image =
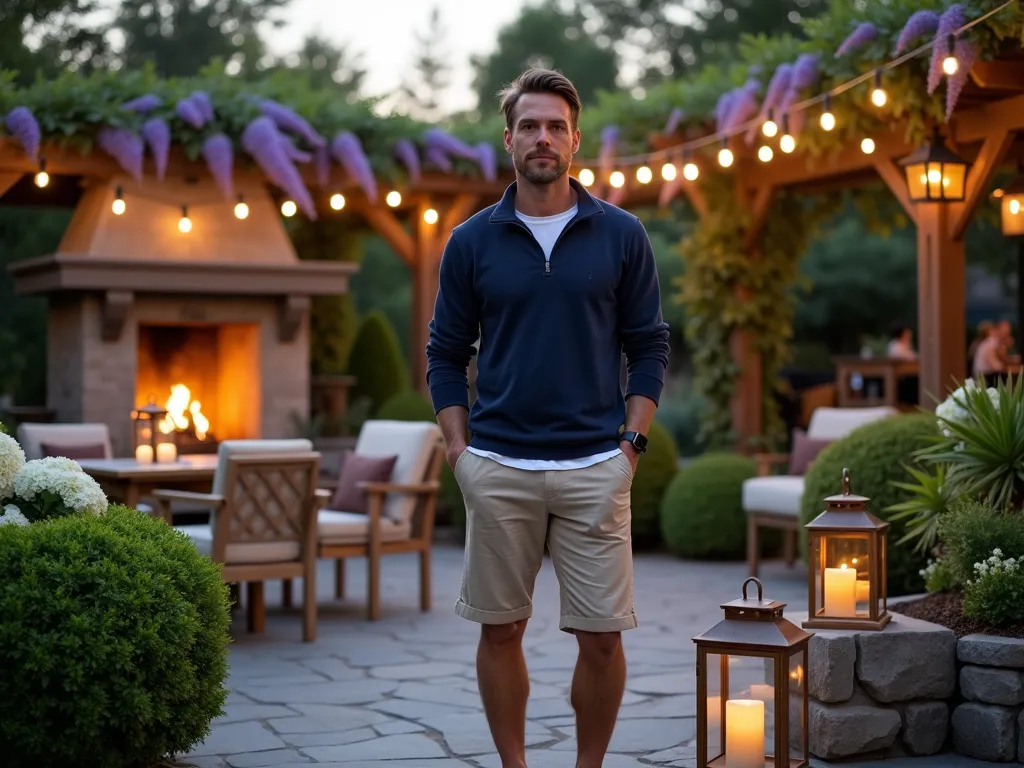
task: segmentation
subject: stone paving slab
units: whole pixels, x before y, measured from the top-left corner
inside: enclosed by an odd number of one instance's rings
[[[281,768],[315,765],[342,768],[501,768],[480,703],[474,666],[479,627],[454,615],[452,608],[458,593],[463,557],[461,547],[439,544],[434,553],[434,611],[424,615],[417,610],[418,564],[414,556],[386,557],[382,571],[382,621],[370,623],[365,618],[364,560],[349,561],[347,573],[348,601],[336,601],[332,596],[333,563],[322,562],[318,573],[319,627],[317,643],[302,643],[300,609],[281,609],[279,583],[267,584],[268,616],[265,634],[246,634],[242,611],[233,624],[228,703],[206,741],[180,760],[197,768]],[[604,768],[651,766],[693,767],[694,761],[695,707],[694,646],[690,638],[721,620],[720,604],[738,597],[746,573],[743,563],[693,563],[658,555],[636,556],[636,604],[641,627],[624,634],[629,673],[623,705]],[[558,630],[558,588],[549,561],[537,581],[534,616],[527,629],[525,647],[531,679],[527,734],[529,768],[573,768],[575,722],[567,694],[576,658],[575,638]],[[805,607],[805,573],[771,562],[762,571],[766,597],[787,602],[794,613]],[[946,756],[919,761],[888,761],[885,768],[970,768],[974,761]]]

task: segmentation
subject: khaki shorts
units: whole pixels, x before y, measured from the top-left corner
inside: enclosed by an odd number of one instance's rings
[[[463,581],[455,612],[464,618],[484,624],[505,624],[531,618],[534,586],[543,558],[546,543],[560,585],[561,629],[565,631],[616,632],[637,627],[633,598],[630,496],[633,474],[631,465],[624,453],[583,469],[544,471],[511,468],[466,450],[458,458],[454,472],[465,498],[467,525]]]

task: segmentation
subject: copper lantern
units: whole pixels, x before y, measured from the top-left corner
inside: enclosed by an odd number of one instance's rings
[[[790,768],[804,768],[809,765],[807,659],[810,634],[783,617],[784,603],[763,599],[762,583],[752,576],[743,583],[741,599],[724,604],[724,619],[712,628],[693,639],[697,647],[697,768],[764,768],[769,765]],[[747,586],[753,582],[757,588],[757,599],[747,598]]]
[[[134,442],[134,456],[137,461],[144,463],[163,463],[172,462],[177,459],[177,448],[175,431],[167,418],[169,412],[151,399],[148,404],[132,411]]]
[[[808,618],[803,624],[804,628],[881,630],[892,618],[887,609],[886,554],[886,535],[890,524],[878,519],[867,510],[868,498],[850,493],[850,470],[842,469],[842,494],[825,498],[826,510],[805,526],[808,533],[809,593]]]
[[[937,129],[933,134],[932,141],[899,162],[904,169],[910,198],[914,202],[962,202],[966,195],[966,178],[970,164],[946,146]]]

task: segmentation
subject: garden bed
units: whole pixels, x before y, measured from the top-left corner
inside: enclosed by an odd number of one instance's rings
[[[893,606],[892,610],[906,616],[937,624],[951,629],[956,635],[958,639],[973,634],[982,634],[995,636],[1024,638],[1024,624],[1016,624],[995,628],[981,621],[963,616],[963,597],[960,591],[933,594],[913,601]]]

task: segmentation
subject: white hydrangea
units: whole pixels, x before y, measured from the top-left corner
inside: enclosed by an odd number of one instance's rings
[[[28,519],[22,513],[16,505],[10,504],[4,507],[4,514],[0,515],[0,526],[7,525],[11,525],[26,526],[30,524]]]
[[[977,581],[990,574],[1001,572],[1014,573],[1020,568],[1020,563],[1017,559],[1012,557],[1003,559],[1003,551],[999,548],[995,548],[991,556],[984,561],[980,562],[974,564],[974,571]]]
[[[0,500],[9,499],[12,493],[14,477],[25,464],[25,454],[19,443],[15,439],[4,433],[0,433]]]
[[[14,493],[20,499],[30,502],[34,500],[38,494],[48,491],[59,496],[65,506],[74,511],[83,513],[102,514],[107,510],[108,501],[101,488],[95,480],[83,471],[77,462],[63,457],[49,457],[27,462],[14,478]]]
[[[968,379],[964,385],[953,392],[941,403],[935,409],[940,431],[947,437],[952,437],[952,433],[947,426],[947,422],[962,425],[967,425],[973,420],[966,406],[969,394],[978,389],[978,384],[972,379]],[[1000,407],[1000,397],[998,389],[994,387],[990,387],[985,391],[997,412]],[[963,448],[962,444],[954,448],[959,450]]]

